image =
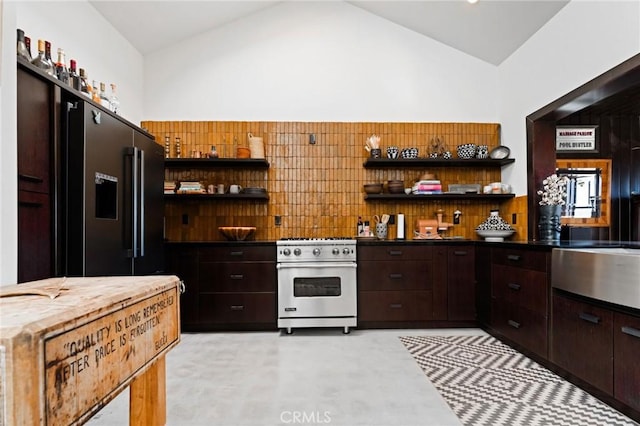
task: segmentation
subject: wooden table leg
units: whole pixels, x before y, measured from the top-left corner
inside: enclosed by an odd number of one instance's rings
[[[163,356],[157,359],[144,373],[133,380],[130,385],[130,398],[129,421],[130,426],[164,426],[166,423],[166,396],[165,357]]]

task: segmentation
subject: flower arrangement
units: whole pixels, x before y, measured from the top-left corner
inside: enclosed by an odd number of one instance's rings
[[[567,182],[567,176],[559,176],[554,173],[543,180],[543,190],[537,191],[537,194],[541,196],[541,200],[539,201],[539,205],[564,205],[566,202],[567,190],[566,192]]]

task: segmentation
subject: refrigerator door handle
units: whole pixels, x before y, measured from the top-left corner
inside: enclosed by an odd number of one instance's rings
[[[144,150],[139,149],[140,163],[140,177],[139,181],[140,202],[139,207],[140,213],[139,217],[140,237],[139,241],[140,249],[140,257],[144,257],[145,253],[145,202],[144,204],[145,196],[145,165]]]
[[[138,163],[139,151],[137,147],[128,148],[128,155],[132,157],[131,164],[132,193],[131,197],[132,207],[131,215],[132,223],[132,251],[131,258],[138,258],[138,203],[139,197],[138,193],[139,189],[138,176]]]

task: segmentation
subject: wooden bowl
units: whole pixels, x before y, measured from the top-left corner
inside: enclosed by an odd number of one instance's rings
[[[371,183],[369,184],[364,184],[364,189],[365,193],[370,194],[380,194],[383,190],[383,184],[381,183]]]
[[[247,159],[251,157],[251,152],[249,148],[243,147],[238,147],[237,149],[237,153],[236,157],[239,159]]]
[[[251,237],[256,232],[256,227],[229,226],[222,226],[218,228],[219,232],[228,240],[233,241],[243,241]]]

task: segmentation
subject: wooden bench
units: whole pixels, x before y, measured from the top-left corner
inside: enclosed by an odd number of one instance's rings
[[[0,425],[63,425],[84,423],[126,387],[130,385],[130,425],[162,425],[166,424],[165,354],[180,341],[179,307],[180,280],[174,276],[56,278],[0,288]]]

